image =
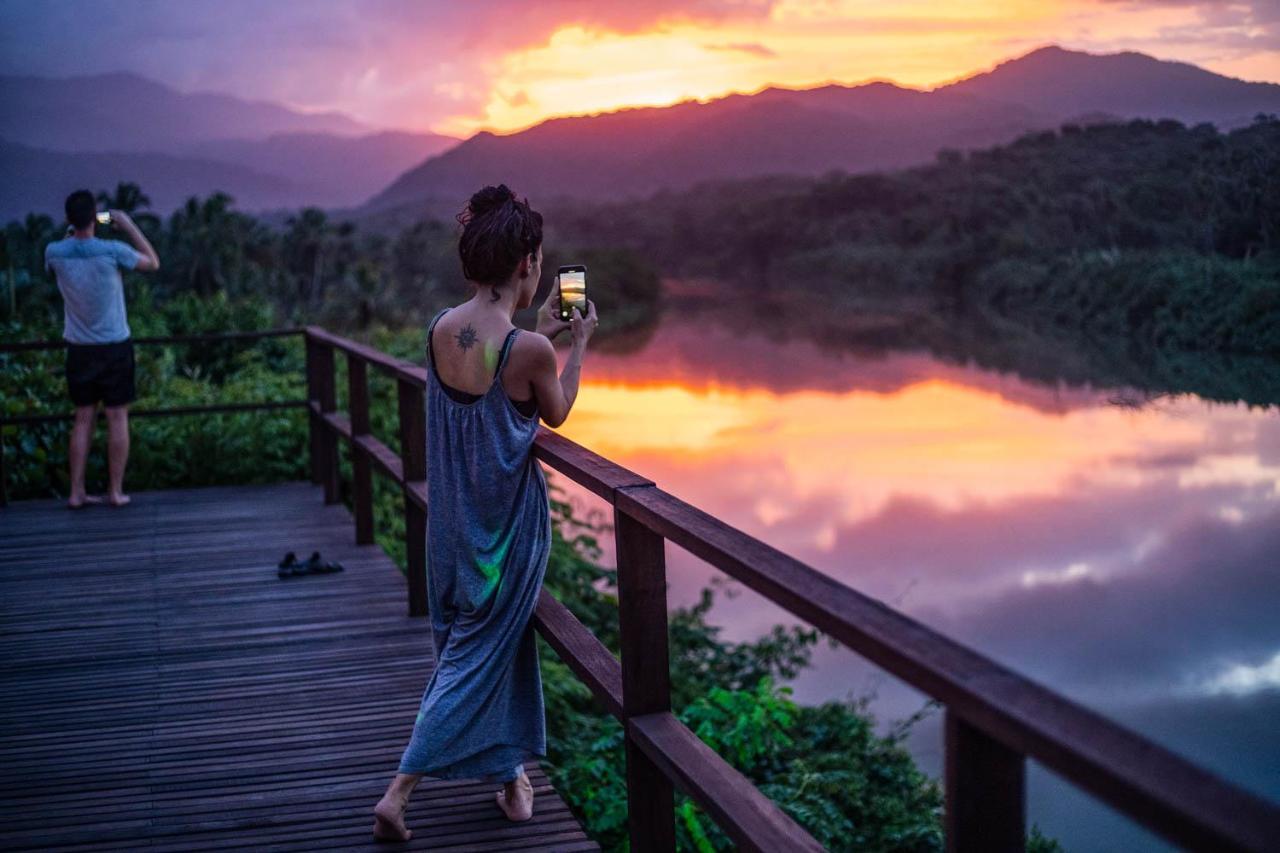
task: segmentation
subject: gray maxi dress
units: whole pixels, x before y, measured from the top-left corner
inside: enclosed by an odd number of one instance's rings
[[[516,332],[514,328],[502,344],[492,385],[483,395],[471,395],[446,387],[437,374],[430,338],[443,309],[427,327],[428,371],[426,398],[428,480],[427,589],[437,662],[423,695],[411,737],[398,771],[441,778],[467,778],[506,782],[516,778],[524,761],[545,756],[545,718],[539,663],[531,619],[545,573],[552,538],[545,476],[530,450],[538,428],[538,416],[522,414],[508,397],[500,380]],[[451,393],[472,399],[461,403]]]

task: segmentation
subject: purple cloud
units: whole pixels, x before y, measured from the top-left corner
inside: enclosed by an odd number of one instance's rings
[[[172,4],[155,0],[103,0],[88,8],[79,4],[34,5],[17,0],[0,0],[0,73],[59,77],[129,70],[186,91],[216,91],[307,108],[339,109],[376,126],[422,128],[453,115],[478,115],[490,98],[493,69],[506,52],[544,44],[557,29],[575,25],[598,31],[631,33],[668,21],[717,22],[766,16],[773,0],[627,3],[598,3],[555,0],[540,3],[504,2],[455,3],[347,0],[279,0],[268,4],[249,0],[225,0],[217,4]]]

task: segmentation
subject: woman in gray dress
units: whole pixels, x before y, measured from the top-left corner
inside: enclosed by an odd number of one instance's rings
[[[465,278],[476,287],[471,300],[435,314],[427,332],[428,598],[437,663],[424,692],[412,734],[396,774],[375,810],[374,835],[381,840],[409,840],[404,814],[409,795],[423,775],[502,782],[496,804],[511,821],[532,817],[533,792],[522,762],[545,756],[545,718],[532,616],[544,576],[551,540],[549,508],[543,471],[530,452],[540,420],[555,428],[564,422],[576,398],[582,359],[597,321],[594,303],[565,322],[557,318],[558,291],[554,288],[538,312],[536,332],[519,331],[512,323],[514,312],[532,304],[541,272],[542,217],[503,185],[477,191],[458,220],[464,225],[458,246]],[[564,369],[558,374],[552,339],[569,329],[573,341]]]

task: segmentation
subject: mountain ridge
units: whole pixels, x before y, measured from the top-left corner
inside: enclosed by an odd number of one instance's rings
[[[513,134],[480,133],[405,172],[358,210],[363,215],[415,205],[458,204],[480,185],[504,181],[526,195],[548,198],[566,195],[589,199],[639,197],[708,180],[745,178],[766,174],[819,174],[827,170],[870,171],[915,165],[930,160],[943,148],[973,148],[1005,143],[1028,131],[1052,128],[1083,116],[1170,117],[1192,123],[1209,119],[1227,126],[1247,122],[1256,111],[1280,111],[1280,84],[1244,82],[1183,63],[1173,63],[1136,53],[1093,54],[1048,45],[927,91],[879,79],[855,85],[832,83],[806,89],[766,86],[751,94],[733,93],[706,101],[688,100],[664,107],[635,107],[593,114],[553,117]],[[1188,91],[1176,92],[1168,80],[1185,80]]]
[[[164,150],[169,144],[213,138],[264,138],[276,133],[313,131],[345,135],[365,134],[373,129],[338,112],[305,113],[280,104],[217,93],[185,93],[157,81],[128,72],[113,72],[105,74],[55,78],[26,75],[0,75],[0,115],[24,117],[20,125],[6,121],[2,135],[11,141],[32,147],[63,151],[104,150]]]
[[[232,193],[244,207],[258,210],[311,205],[330,207],[359,204],[414,164],[457,143],[451,136],[373,129],[337,112],[303,113],[281,105],[213,93],[185,93],[135,74],[121,72],[59,79],[0,75],[0,137],[10,145],[0,149],[0,169],[9,179],[0,206],[0,218],[35,210],[57,214],[64,194],[92,179],[92,189],[108,189],[123,180],[140,183],[159,211],[167,212],[191,194],[207,195],[219,189]],[[22,207],[30,200],[41,202],[35,207]],[[67,155],[84,157],[79,165]]]

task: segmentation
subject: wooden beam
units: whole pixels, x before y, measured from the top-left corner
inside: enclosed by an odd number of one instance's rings
[[[612,504],[617,490],[624,487],[653,485],[653,481],[636,474],[544,427],[539,427],[533,451],[537,458]]]
[[[372,472],[370,457],[353,439],[370,433],[369,393],[366,361],[357,355],[348,352],[348,407],[350,422],[349,449],[352,467],[352,494],[357,544],[370,544],[374,543],[373,522]]]
[[[797,853],[814,853],[825,849],[788,815],[754,786],[751,780],[730,765],[668,711],[629,717],[627,724],[629,742],[635,742],[650,761],[678,783],[683,791],[699,803],[734,841],[737,849],[748,851],[785,851]]]
[[[617,509],[614,514],[617,563],[623,704],[624,718],[671,710],[664,539]],[[674,795],[671,779],[628,736],[625,744],[630,841],[632,849],[662,853],[675,850]]]
[[[336,410],[336,398],[334,352],[332,348],[318,342],[313,353],[318,412],[322,419]],[[324,489],[324,503],[329,504],[339,503],[340,496],[338,443],[336,434],[329,430],[322,430],[319,442],[319,456],[320,482]]]
[[[946,758],[945,763],[946,809],[945,813],[946,847],[948,853],[1023,853],[1025,845],[1025,760],[1022,755],[1010,749],[948,710],[945,725]]]
[[[535,627],[573,672],[588,686],[610,714],[623,722],[623,697],[621,667],[617,659],[574,615],[568,608],[544,588],[540,593],[538,604],[534,614]]]
[[[402,474],[404,482],[425,481],[427,475],[426,462],[426,418],[423,388],[411,380],[401,379],[397,382],[400,430]],[[417,503],[407,489],[403,489],[403,504],[406,527],[406,553],[409,606],[409,616],[420,617],[428,615],[428,604],[426,574],[426,551],[427,517],[425,508]]]

